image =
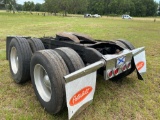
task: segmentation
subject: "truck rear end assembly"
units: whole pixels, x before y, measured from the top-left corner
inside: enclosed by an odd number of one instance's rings
[[[95,90],[97,74],[100,74],[104,76],[104,80],[117,80],[130,75],[133,71],[137,72],[138,79],[143,80],[142,74],[146,72],[146,64],[145,51],[144,47],[139,48],[135,48],[131,43],[125,40],[108,41],[96,40],[86,35],[78,33],[66,32],[56,34],[56,37],[47,37],[37,38],[18,36],[8,36],[6,40],[6,57],[9,61],[10,71],[15,82],[21,84],[31,79],[35,93],[39,101],[46,111],[52,114],[59,113],[67,104],[68,110],[68,118],[71,119],[72,118],[85,108],[92,102]]]

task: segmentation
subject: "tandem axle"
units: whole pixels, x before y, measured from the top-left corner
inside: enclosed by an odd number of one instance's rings
[[[144,47],[138,48],[136,50],[132,44],[125,40],[108,41],[96,40],[86,35],[77,33],[70,33],[65,32],[57,34],[56,33],[56,37],[49,37],[37,38],[14,36],[8,36],[6,42],[6,57],[9,62],[10,67],[10,71],[15,82],[21,84],[25,82],[31,78],[34,90],[37,97],[39,101],[46,111],[53,114],[60,112],[67,104],[68,110],[69,119],[73,118],[76,115],[92,102],[95,90],[96,81],[97,73],[103,75],[105,80],[117,80],[127,76],[136,70],[139,79],[143,80],[142,74],[146,72],[146,63],[145,52]]]

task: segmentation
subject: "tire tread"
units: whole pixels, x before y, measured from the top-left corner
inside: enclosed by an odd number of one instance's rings
[[[14,37],[16,38],[13,38],[10,44],[9,48],[9,52],[11,52],[11,49],[13,46],[17,48],[16,49],[18,53],[19,56],[17,56],[22,58],[22,61],[19,61],[19,65],[20,63],[19,67],[20,67],[17,74],[14,74],[11,69],[11,64],[10,66],[10,70],[14,79],[16,82],[17,83],[23,83],[30,79],[30,64],[31,56],[32,56],[30,47],[28,41],[24,38],[18,37]],[[10,59],[9,60],[10,62]]]

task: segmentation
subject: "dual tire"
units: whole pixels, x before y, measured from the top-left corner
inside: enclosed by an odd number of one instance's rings
[[[23,83],[25,82],[31,78],[34,90],[37,97],[41,104],[45,109],[47,111],[52,114],[55,114],[59,112],[64,108],[66,104],[65,87],[65,82],[63,77],[68,74],[73,72],[84,67],[85,66],[82,60],[78,54],[73,50],[69,48],[60,48],[53,50],[43,50],[44,48],[43,43],[38,39],[31,39],[27,40],[24,38],[13,38],[10,44],[9,51],[9,56],[10,70],[14,79],[16,83]]]
[[[19,84],[24,83],[30,79],[30,64],[31,58],[33,53],[39,50],[45,49],[44,48],[43,44],[39,39],[35,39],[33,38],[28,40],[24,38],[20,37],[13,37],[9,45],[9,54],[8,52],[10,71],[15,81],[15,82]]]
[[[33,56],[31,60],[31,65],[30,63],[31,71],[31,77],[35,93],[42,106],[50,113],[53,114],[55,114],[61,111],[64,107],[66,103],[65,88],[65,82],[63,77],[68,74],[77,70],[83,67],[84,67],[83,61],[81,59],[77,53],[73,50],[69,48],[58,48],[60,49],[52,50],[45,50],[36,52]],[[77,59],[82,62],[76,62]]]

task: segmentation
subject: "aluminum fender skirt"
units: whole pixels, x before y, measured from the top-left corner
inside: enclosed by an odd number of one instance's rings
[[[68,110],[68,118],[70,119],[77,115],[79,113],[83,110],[92,102],[95,90],[96,83],[96,79],[97,73],[96,71],[94,72],[93,72],[84,76],[79,78],[72,81],[66,82],[65,86],[66,94],[66,98]]]
[[[139,79],[143,80],[142,74],[146,72],[146,62],[145,51],[144,47],[140,47],[142,48],[138,48],[133,50],[132,51],[134,58],[134,60],[137,72],[138,77]]]

